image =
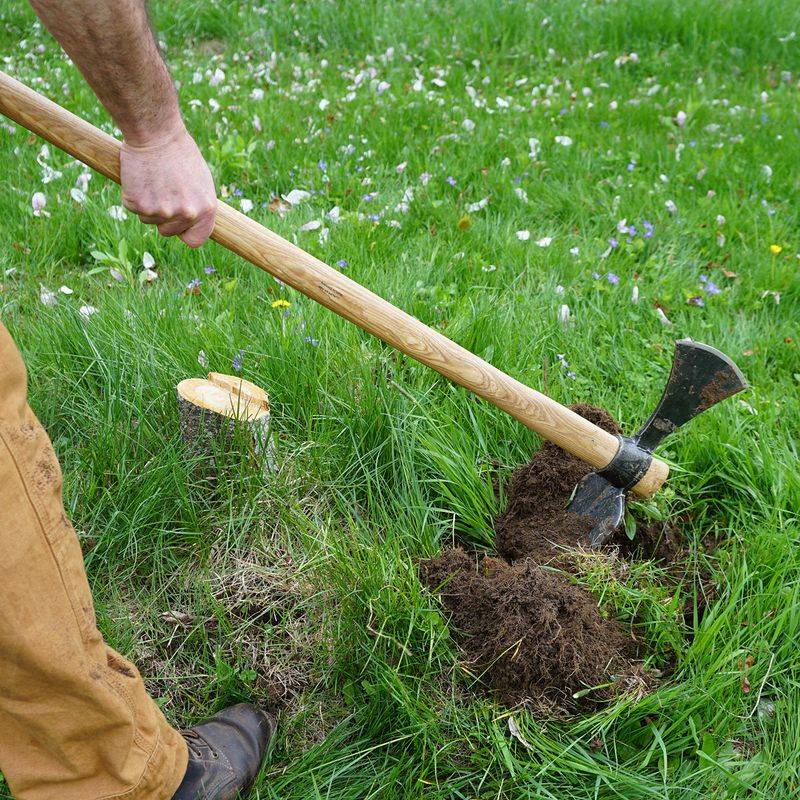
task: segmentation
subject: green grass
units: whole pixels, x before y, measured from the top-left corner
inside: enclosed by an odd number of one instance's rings
[[[653,409],[668,371],[673,339],[689,336],[719,347],[738,361],[753,388],[693,422],[664,448],[675,471],[654,510],[684,515],[693,553],[688,575],[710,569],[717,595],[702,619],[681,620],[652,563],[621,577],[591,564],[580,579],[652,645],[651,665],[676,667],[655,693],[568,719],[541,722],[522,709],[512,713],[528,747],[509,735],[509,710],[472,695],[437,604],[419,585],[415,564],[458,538],[487,546],[499,506],[491,482],[528,458],[537,439],[513,421],[212,244],[194,253],[130,219],[119,223],[106,210],[120,201],[117,187],[94,175],[83,205],[68,196],[81,169],[52,147],[46,162],[63,176],[43,186],[39,141],[20,129],[0,131],[3,170],[0,310],[29,367],[31,402],[50,433],[65,470],[65,502],[82,538],[103,634],[138,664],[171,720],[191,722],[238,698],[264,699],[277,683],[289,699],[275,753],[252,798],[582,798],[791,798],[800,792],[800,659],[796,644],[800,613],[798,271],[798,103],[800,10],[787,0],[671,0],[539,3],[463,0],[341,4],[324,0],[270,3],[161,1],[152,10],[193,132],[236,206],[235,188],[256,204],[251,215],[331,264],[345,258],[349,275],[557,401],[604,404],[631,431]],[[242,374],[270,391],[281,471],[263,484],[239,464],[213,493],[195,482],[179,435],[173,385],[201,373],[200,350],[210,369],[227,372],[242,350]],[[109,131],[113,128],[92,94],[22,2],[1,2],[3,69]],[[311,200],[281,218],[261,205],[295,188],[316,190]],[[124,241],[134,280],[115,281],[93,250],[117,254]],[[339,205],[342,217],[325,240],[298,227]],[[135,280],[145,250],[154,255],[159,279],[146,288]],[[75,292],[46,307],[38,293],[64,284]],[[44,190],[50,216],[34,217],[29,199]],[[631,241],[616,228],[622,218],[638,228]],[[415,189],[406,214],[396,209],[408,187]],[[676,590],[680,599],[697,591],[690,579]],[[194,277],[202,278],[200,296],[184,292]],[[219,68],[226,77],[213,87],[205,73]],[[712,534],[720,543],[712,553],[698,546]],[[536,161],[528,153],[532,136],[542,142]],[[704,291],[701,274],[720,288],[719,295]],[[571,323],[557,321],[562,303],[570,307]],[[270,305],[279,297],[291,301],[286,314]],[[176,626],[169,612],[187,613],[189,622]],[[87,320],[78,313],[82,304],[99,309]],[[467,206],[488,197],[486,208],[468,213]],[[673,325],[658,321],[657,303]]]

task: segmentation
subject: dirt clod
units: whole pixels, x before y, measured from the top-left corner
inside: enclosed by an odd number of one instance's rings
[[[499,554],[511,560],[532,556],[538,563],[547,563],[557,559],[565,546],[572,547],[578,544],[588,544],[588,534],[592,526],[591,520],[565,511],[576,484],[591,470],[585,463],[551,443],[545,442],[529,463],[517,468],[511,478],[508,490],[508,506],[495,522],[495,543]],[[616,435],[620,432],[619,427],[606,411],[587,405],[574,405],[572,409],[598,426]]]
[[[568,551],[587,546],[591,520],[565,511],[577,482],[590,471],[586,464],[550,443],[543,444],[529,463],[517,468],[509,481],[507,508],[495,521],[497,556],[475,557],[456,547],[420,565],[421,580],[430,589],[438,592],[451,620],[452,631],[465,656],[464,666],[496,697],[507,704],[528,703],[547,713],[571,709],[575,704],[574,694],[579,693],[583,703],[601,702],[623,691],[643,691],[647,680],[630,658],[636,649],[634,640],[615,620],[604,617],[594,596],[576,582]],[[619,434],[619,427],[606,411],[581,404],[572,409],[611,433]]]
[[[499,699],[512,705],[526,700],[545,707],[571,705],[573,692],[594,687],[593,699],[608,699],[612,673],[625,669],[625,637],[615,621],[603,618],[593,596],[571,582],[567,576],[544,569],[529,557],[510,564],[494,557],[485,557],[478,564],[462,549],[453,549],[422,565],[422,581],[433,590],[440,587],[440,596],[451,617],[466,658],[466,668],[494,691]]]

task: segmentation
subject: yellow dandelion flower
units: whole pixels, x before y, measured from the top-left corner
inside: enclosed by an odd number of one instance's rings
[[[290,302],[284,299],[279,299],[272,302],[271,305],[272,308],[287,308],[290,306]]]
[[[781,245],[776,244],[772,244],[770,247],[770,251],[771,253],[776,255],[781,253],[783,249]]]

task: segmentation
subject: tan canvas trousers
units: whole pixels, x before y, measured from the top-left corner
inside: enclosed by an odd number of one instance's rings
[[[26,371],[6,328],[0,322],[0,768],[17,800],[169,800],[182,779],[187,765],[187,748],[180,734],[172,729],[149,696],[135,667],[105,645],[96,625],[79,542],[62,508],[61,471],[47,435],[27,405]]]

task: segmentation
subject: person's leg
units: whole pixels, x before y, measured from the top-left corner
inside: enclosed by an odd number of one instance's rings
[[[60,468],[47,435],[27,405],[25,368],[8,333],[0,322],[0,768],[17,800],[170,800],[186,774],[188,755],[185,739],[169,725],[149,696],[135,667],[105,645],[96,625],[79,542],[62,508]]]

